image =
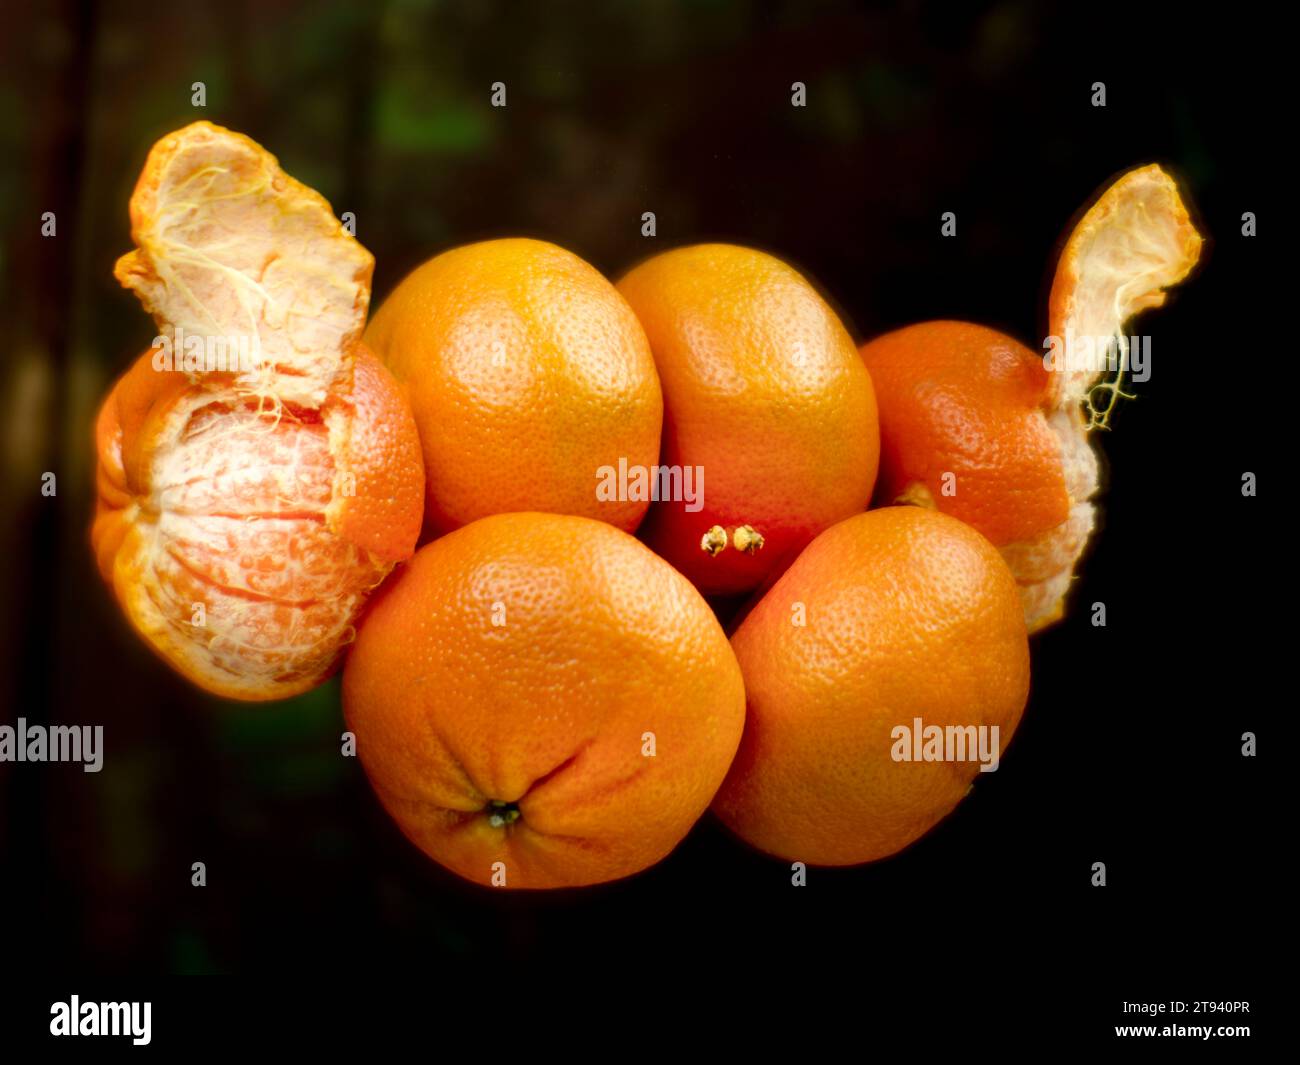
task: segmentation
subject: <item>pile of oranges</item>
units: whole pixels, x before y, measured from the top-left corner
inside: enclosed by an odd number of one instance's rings
[[[279,699],[315,686],[343,662],[343,707],[359,756],[383,805],[416,846],[469,881],[518,889],[582,885],[628,876],[665,857],[709,807],[741,839],[786,861],[845,866],[889,856],[918,839],[950,812],[1009,742],[1029,695],[1029,634],[1064,616],[1071,578],[1093,530],[1099,469],[1088,432],[1121,386],[1104,364],[1065,360],[1057,370],[1016,340],[976,324],[938,321],[909,326],[858,347],[811,282],[777,258],[742,246],[706,244],[656,254],[613,284],[571,252],[533,239],[492,240],[439,254],[404,279],[366,326],[372,260],[317,194],[285,175],[271,155],[246,137],[201,121],[155,144],[130,204],[135,250],[118,261],[117,277],[141,297],[175,359],[147,351],[112,389],[97,424],[99,506],[91,538],[101,570],[134,628],[172,666],[204,689],[242,700]],[[1122,338],[1127,321],[1191,272],[1201,243],[1172,179],[1155,165],[1120,176],[1082,217],[1064,245],[1049,306],[1051,332],[1068,350],[1083,338]],[[200,348],[221,337],[249,355],[234,365],[188,355],[197,337]],[[725,633],[717,597],[748,597]]]

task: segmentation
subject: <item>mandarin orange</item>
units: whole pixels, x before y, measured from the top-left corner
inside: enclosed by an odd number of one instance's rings
[[[809,282],[790,266],[760,251],[724,244],[705,244],[664,252],[637,266],[617,283],[646,328],[664,391],[665,422],[661,465],[680,472],[694,471],[695,499],[682,492],[653,504],[642,535],[651,546],[709,595],[750,591],[783,566],[821,530],[868,506],[878,466],[878,425],[873,385],[842,322]]]
[[[358,339],[368,303],[371,257],[335,220],[326,201],[282,172],[273,156],[244,136],[201,121],[163,138],[152,150],[131,202],[132,232],[139,248],[118,261],[117,275],[156,316],[164,343],[141,356],[110,392],[97,421],[98,504],[91,536],[100,569],[131,624],[154,650],[191,681],[217,694],[246,701],[281,698],[310,689],[336,667],[368,592],[413,551],[420,526],[423,477],[416,427],[396,383]]]
[[[406,277],[384,302],[368,327],[366,340],[408,389],[422,444],[427,477],[426,509],[428,530],[436,535],[494,513],[534,510],[593,517],[630,532],[638,526],[650,501],[647,492],[599,493],[608,471],[629,467],[651,470],[658,457],[662,417],[661,389],[643,329],[624,300],[598,271],[575,255],[550,243],[529,239],[501,239],[472,244],[437,255]]]
[[[884,335],[861,347],[880,402],[881,466],[878,500],[931,506],[969,522],[1000,549],[1020,584],[1027,623],[1033,632],[1063,617],[1069,585],[1095,523],[1098,465],[1088,430],[1107,426],[1129,357],[1124,325],[1136,312],[1163,304],[1166,289],[1185,278],[1199,258],[1201,243],[1173,180],[1156,165],[1128,172],[1106,190],[1073,228],[1060,257],[1050,297],[1048,355],[1037,354],[1004,334],[979,325],[949,321],[922,322]],[[1108,349],[1119,373],[1109,378],[1104,357]]]
[[[713,804],[718,815],[740,838],[775,856],[816,865],[850,865],[886,857],[914,842],[957,806],[979,772],[981,743],[990,760],[999,757],[1019,722],[1029,689],[1028,640],[1015,582],[996,549],[970,527],[941,513],[917,507],[888,507],[849,518],[819,535],[753,608],[731,638],[747,689],[747,720],[739,752]],[[922,731],[937,728],[961,740],[963,758],[918,761],[910,758],[918,720]]]
[[[405,834],[429,856],[466,879],[485,885],[532,888],[593,884],[630,875],[664,858],[706,809],[733,758],[745,719],[741,672],[716,618],[692,585],[637,540],[605,523],[575,516],[525,513],[489,516],[426,545],[376,599],[348,659],[343,682],[344,709],[360,759],[381,802]]]

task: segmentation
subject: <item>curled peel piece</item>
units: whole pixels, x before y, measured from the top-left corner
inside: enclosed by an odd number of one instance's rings
[[[188,337],[232,338],[248,348],[252,364],[234,376],[235,388],[256,395],[318,409],[340,368],[341,357],[360,337],[369,303],[373,256],[340,225],[325,198],[282,172],[275,157],[247,137],[202,120],[162,138],[151,151],[131,199],[132,236],[138,248],[117,260],[115,277],[138,296],[165,335],[175,339],[177,327]]]
[[[423,513],[424,475],[415,423],[399,385],[359,339],[369,295],[370,255],[334,221],[323,198],[282,173],[271,156],[244,136],[199,122],[162,140],[151,154],[132,201],[133,231],[141,248],[118,261],[117,276],[137,292],[167,333],[205,340],[254,328],[264,360],[255,367],[181,372],[146,352],[117,383],[101,409],[96,429],[98,503],[91,538],[99,567],[131,624],[155,652],[191,681],[221,696],[249,700],[278,699],[309,690],[335,669],[368,595],[415,548]]]
[[[1129,352],[1126,325],[1135,314],[1164,305],[1167,289],[1187,278],[1199,259],[1202,243],[1173,178],[1155,163],[1127,172],[1108,187],[1075,225],[1062,249],[1049,299],[1049,335],[1059,339],[1066,357],[1063,367],[1050,374],[1045,409],[1047,425],[1057,439],[1068,511],[1064,521],[1031,540],[1003,545],[1002,552],[1020,583],[1030,631],[1039,629],[1063,617],[1065,596],[1095,524],[1098,463],[1087,432],[1108,426],[1111,411],[1120,396]],[[1119,367],[1111,379],[1099,357],[1076,364],[1068,355],[1078,347],[1099,355],[1113,339]]]
[[[1164,305],[1167,289],[1183,281],[1198,262],[1203,241],[1191,221],[1174,179],[1156,163],[1129,171],[1108,187],[1077,223],[1062,249],[1049,299],[1050,334],[1062,340],[1067,350],[1082,339],[1094,344],[1115,337],[1121,358],[1128,354],[1126,323],[1139,312]],[[1054,375],[1052,399],[1057,407],[1073,407],[1085,400],[1091,413],[1090,427],[1104,427],[1118,390],[1118,383],[1098,386],[1105,369],[1097,367],[1068,368]],[[1092,397],[1096,389],[1110,393],[1105,407]]]

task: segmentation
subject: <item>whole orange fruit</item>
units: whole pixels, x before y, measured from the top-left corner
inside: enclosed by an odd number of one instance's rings
[[[343,680],[344,709],[360,758],[380,800],[406,835],[429,856],[468,880],[488,885],[536,888],[590,884],[630,875],[665,857],[706,809],[734,755],[744,722],[744,693],[739,667],[716,618],[690,583],[635,539],[605,523],[573,516],[526,513],[487,517],[426,545],[376,599],[349,657]]]
[[[878,427],[873,385],[843,324],[810,283],[789,265],[759,251],[725,244],[705,244],[664,252],[637,266],[617,283],[647,330],[664,391],[665,425],[661,465],[681,471],[682,483],[700,490],[690,499],[685,491],[653,504],[643,532],[644,540],[707,593],[728,594],[754,589],[827,526],[867,507],[878,462]]]
[[[731,638],[744,678],[749,709],[742,744],[713,805],[720,818],[743,839],[772,855],[818,865],[848,865],[884,858],[911,844],[951,811],[966,794],[982,763],[992,765],[1018,724],[1029,691],[1028,639],[1014,580],[998,553],[982,536],[954,518],[917,507],[889,507],[849,518],[821,534],[758,602]],[[934,728],[941,731],[944,743],[927,750]],[[953,758],[933,761],[927,753]]]
[[[427,477],[426,520],[431,533],[442,533],[493,513],[533,510],[593,517],[631,532],[640,522],[649,503],[648,480],[620,492],[618,470],[654,467],[658,454],[663,410],[660,386],[644,332],[625,301],[596,269],[566,250],[535,239],[502,239],[473,244],[440,254],[408,275],[384,302],[368,327],[366,340],[407,388],[421,438]]]
[[[1050,296],[1048,354],[1037,353],[998,331],[954,320],[924,322],[885,334],[862,347],[880,402],[881,458],[879,500],[935,507],[970,523],[1000,549],[1020,584],[1027,623],[1033,632],[1063,617],[1066,593],[1094,525],[1099,469],[1088,430],[1106,426],[1121,388],[1129,352],[1124,326],[1135,313],[1164,303],[1165,288],[1182,280],[1197,262],[1202,244],[1172,178],[1156,165],[1125,173],[1085,212],[1064,243]],[[1111,344],[1118,372],[1112,378],[1103,356]]]
[[[130,204],[135,249],[118,261],[117,276],[155,314],[163,343],[137,360],[107,396],[96,425],[98,502],[91,537],[100,568],[132,626],[159,655],[194,683],[225,697],[250,700],[280,699],[311,688],[335,669],[368,593],[416,546],[422,511],[423,472],[414,421],[396,382],[359,340],[368,301],[372,257],[338,223],[325,200],[281,171],[274,157],[246,137],[201,121],[164,138],[152,149]]]

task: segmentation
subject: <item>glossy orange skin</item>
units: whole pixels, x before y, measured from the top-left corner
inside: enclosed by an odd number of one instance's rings
[[[210,375],[198,385],[183,373],[154,369],[152,351],[142,355],[112,388],[96,422],[97,506],[90,537],[100,570],[130,622],[155,652],[192,682],[216,694],[245,701],[283,698],[313,688],[336,668],[345,644],[353,605],[398,562],[414,552],[422,511],[423,475],[414,423],[396,382],[364,346],[358,344],[321,412],[286,411],[259,424],[263,449],[278,448],[285,455],[325,458],[326,420],[338,423],[340,437],[325,467],[258,467],[259,454],[242,441],[219,441],[204,453],[205,460],[226,459],[218,478],[186,486],[159,482],[175,442],[167,427],[181,405],[221,391],[223,375]],[[260,668],[272,657],[280,659],[279,675],[258,680],[235,669],[209,669],[196,652],[221,631],[232,604],[244,601],[257,613],[249,622],[265,640],[256,656]],[[213,551],[201,538],[160,542],[157,530],[182,515],[205,521],[232,520],[217,537],[224,546]],[[196,603],[211,617],[206,628],[190,624]],[[253,400],[243,410],[214,418],[214,429],[257,406]],[[182,495],[186,492],[201,494],[203,505],[194,514]],[[294,642],[291,650],[276,649],[276,634]],[[292,483],[297,502],[285,502],[283,484]],[[348,475],[348,489],[336,489],[334,474]],[[311,587],[292,585],[295,572],[311,580]],[[152,604],[166,604],[167,618],[155,617]],[[258,534],[259,524],[275,532]]]
[[[649,500],[597,498],[598,472],[625,459],[629,465],[653,466],[658,458],[663,396],[644,332],[624,300],[598,271],[573,254],[548,242],[509,238],[473,244],[440,254],[413,271],[386,299],[367,328],[366,339],[398,379],[406,383],[421,438],[427,477],[426,513],[429,530],[437,535],[493,513],[533,510],[593,517],[630,532],[639,525]]]
[[[842,322],[806,279],[780,260],[750,248],[708,243],[662,253],[633,268],[617,285],[645,326],[664,390],[665,418],[661,463],[673,466],[702,466],[704,471],[703,509],[691,513],[685,500],[654,503],[642,533],[645,541],[709,595],[747,592],[787,564],[801,548],[830,524],[867,508],[875,481],[879,447],[876,404],[872,383]],[[701,537],[716,524],[733,537],[737,526],[751,525],[765,540],[763,548],[749,555],[730,545],[714,557],[701,550]]]
[[[740,668],[714,615],[689,582],[636,540],[606,523],[572,516],[526,513],[491,516],[426,545],[372,604],[344,670],[343,696],[346,719],[375,792],[405,834],[429,856],[471,882],[514,888],[577,886],[628,876],[665,857],[706,809],[735,753],[745,718]],[[516,804],[520,819],[508,825],[492,825],[492,801]],[[646,756],[647,735],[653,733],[656,754]]]
[[[1031,540],[1065,522],[1070,507],[1060,445],[1044,418],[1053,401],[1053,382],[1040,356],[1001,332],[976,324],[954,321],[929,321],[895,330],[863,345],[861,352],[872,377],[879,405],[882,462],[876,500],[885,505],[896,501],[915,485],[923,485],[937,509],[965,521],[998,546]],[[955,494],[944,494],[944,474],[955,474]]]
[[[1017,586],[1005,563],[989,542],[957,519],[920,507],[888,507],[845,520],[820,535],[755,606],[731,638],[744,675],[748,703],[746,728],[739,752],[713,806],[719,817],[743,840],[785,860],[832,866],[858,864],[892,855],[918,839],[956,806],[979,773],[977,762],[894,761],[892,730],[921,718],[925,726],[998,725],[1002,748],[1011,739],[1026,701],[1029,682],[1028,641]]]

